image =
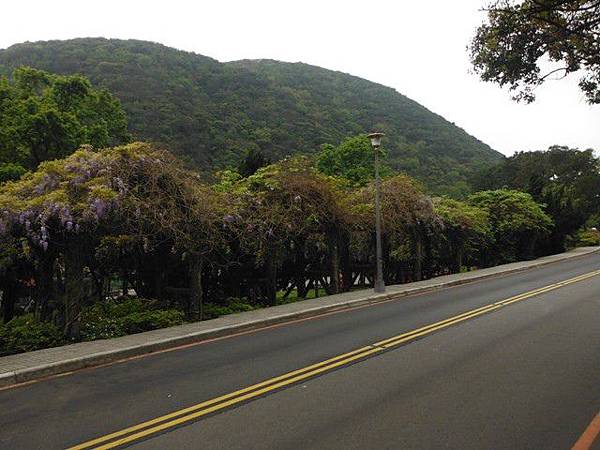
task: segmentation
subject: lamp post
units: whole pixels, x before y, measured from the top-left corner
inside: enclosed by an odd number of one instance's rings
[[[379,158],[381,139],[385,134],[378,132],[373,132],[367,136],[371,141],[374,151],[375,187],[375,211],[376,233],[376,276],[374,284],[374,291],[377,293],[381,293],[385,292],[385,286],[383,278],[383,261],[381,235],[381,202],[380,198],[381,194],[381,181],[379,171]]]

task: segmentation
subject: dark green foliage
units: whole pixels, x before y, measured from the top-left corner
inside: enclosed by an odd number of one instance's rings
[[[347,180],[354,186],[364,186],[374,179],[374,151],[369,139],[364,135],[357,136],[345,139],[340,145],[336,146],[329,144],[325,144],[321,147],[321,151],[318,155],[316,161],[316,166],[319,171],[327,175],[341,178]],[[384,177],[391,174],[392,170],[384,162],[380,168],[380,175]],[[381,158],[385,160],[387,155],[382,152]]]
[[[120,107],[119,102],[106,91],[94,89],[86,78],[77,75],[69,76],[53,75],[43,71],[22,66],[13,72],[11,81],[0,76],[0,180],[14,178],[22,168],[34,169],[43,161],[64,157],[83,144],[90,144],[95,147],[101,148],[126,142],[128,138],[126,117]]]
[[[209,303],[205,305],[204,313],[206,319],[210,319],[225,315],[241,312],[251,311],[257,308],[256,306],[249,304],[247,299],[243,298],[229,298],[224,301],[224,304]]]
[[[269,160],[278,160],[291,153],[315,153],[325,143],[337,145],[347,137],[377,129],[386,132],[385,147],[389,154],[388,164],[394,169],[404,171],[425,183],[432,191],[464,196],[468,191],[467,180],[473,171],[502,159],[501,155],[466,132],[392,89],[353,76],[300,63],[294,64],[265,60],[222,63],[203,56],[176,50],[157,44],[135,40],[77,39],[73,40],[18,44],[0,52],[0,73],[9,74],[16,66],[25,65],[63,74],[82,73],[95,84],[108,89],[120,99],[130,119],[130,129],[137,138],[161,143],[193,161],[197,168],[208,171],[238,165],[245,149],[260,149]]]
[[[600,103],[600,54],[598,50],[600,43],[600,0],[494,0],[487,8],[487,21],[477,29],[470,48],[472,63],[483,80],[497,83],[501,86],[507,85],[515,94],[514,99],[530,102],[535,98],[534,89],[547,80],[579,71],[583,76],[580,80],[580,87],[590,103]],[[547,59],[553,63],[548,68]]]
[[[577,246],[600,246],[600,231],[596,230],[589,230],[581,231],[577,233],[574,240],[573,239],[573,244]]]
[[[51,347],[58,346],[67,342],[60,329],[51,323],[41,321],[37,319],[31,314],[26,314],[14,318],[4,325],[0,323],[0,356],[31,351]]]
[[[486,256],[485,261],[486,265],[491,265],[502,263],[534,258],[537,254],[536,250],[543,245],[543,240],[548,237],[553,226],[552,220],[543,210],[540,204],[536,203],[530,194],[518,191],[506,190],[499,190],[478,192],[469,196],[469,203],[487,212],[494,244],[486,246],[485,251]]]
[[[442,222],[444,231],[441,238],[440,259],[455,272],[461,271],[464,266],[473,266],[480,262],[482,254],[493,242],[493,237],[491,232],[488,213],[486,209],[480,208],[455,200],[447,198],[436,198],[435,203],[435,210]]]
[[[7,181],[12,181],[17,180],[26,172],[25,168],[18,164],[12,163],[2,163],[0,166],[0,183]]]
[[[243,177],[247,177],[254,174],[256,171],[262,167],[269,165],[271,162],[265,157],[263,152],[260,149],[252,148],[247,150],[244,157],[240,163],[237,170],[239,174]]]
[[[154,301],[138,298],[124,297],[119,299],[98,303],[84,309],[82,316],[81,333],[82,340],[92,340],[116,337],[178,325],[184,323],[184,313],[175,309],[160,309]]]
[[[600,213],[600,164],[593,154],[592,150],[580,151],[566,147],[554,146],[545,151],[520,152],[507,159],[499,165],[483,172],[475,180],[474,189],[496,189],[504,187],[526,191],[538,202],[546,206],[546,211],[553,219],[555,226],[546,247],[546,252],[559,252],[564,250],[565,238],[573,234],[591,218]],[[589,226],[596,226],[592,222]]]
[[[585,226],[587,228],[593,228],[600,229],[600,204],[599,207],[599,211],[596,212],[591,215],[590,216],[587,220]]]

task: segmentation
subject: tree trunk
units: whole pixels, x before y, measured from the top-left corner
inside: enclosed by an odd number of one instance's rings
[[[203,263],[202,258],[198,255],[191,255],[189,263],[190,287],[190,296],[187,313],[189,318],[192,320],[203,320],[203,290],[202,281]]]
[[[340,242],[339,252],[340,258],[340,262],[342,277],[341,287],[344,292],[348,291],[352,288],[353,282],[353,277],[351,264],[350,247],[349,241],[347,236],[343,236]]]
[[[122,269],[121,272],[121,288],[122,296],[127,296],[128,294],[128,283],[127,274],[126,270]]]
[[[330,282],[330,290],[329,294],[336,294],[340,292],[340,272],[339,253],[338,240],[335,234],[331,233],[328,237],[329,242]]]
[[[55,257],[52,255],[41,255],[40,259],[40,263],[36,277],[35,295],[36,311],[41,321],[47,321],[50,319],[52,311],[56,309],[55,300],[56,291],[54,288],[54,271]]]
[[[11,320],[14,316],[14,305],[16,304],[17,288],[15,281],[8,281],[8,280],[0,286],[0,288],[2,291],[2,313],[3,321],[6,323]]]
[[[266,289],[267,301],[269,306],[273,306],[276,305],[277,285],[277,268],[275,258],[271,257],[266,261],[267,278],[266,282],[267,284]]]
[[[414,273],[414,277],[415,281],[420,281],[422,278],[423,256],[423,243],[421,238],[418,232],[415,237],[415,258]]]
[[[80,335],[80,318],[82,305],[85,297],[84,280],[84,272],[85,260],[82,245],[77,239],[67,243],[64,254],[65,266],[65,281],[64,306],[64,321],[63,325],[65,333],[69,338],[79,339]]]
[[[461,270],[463,265],[464,253],[464,249],[460,245],[456,252],[456,265],[455,272],[459,274]]]
[[[307,294],[307,290],[305,274],[305,262],[304,247],[302,244],[296,243],[295,248],[296,257],[295,260],[296,264],[295,271],[295,281],[297,292],[297,298],[306,298]]]

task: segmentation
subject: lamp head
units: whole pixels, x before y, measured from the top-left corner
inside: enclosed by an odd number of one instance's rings
[[[375,132],[371,133],[367,136],[371,141],[372,146],[376,148],[378,148],[381,144],[381,138],[386,135],[385,134],[380,132]]]

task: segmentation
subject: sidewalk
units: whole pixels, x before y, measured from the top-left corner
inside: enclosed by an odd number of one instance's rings
[[[7,356],[0,358],[0,388],[48,376],[99,365],[130,357],[154,352],[211,338],[233,334],[295,319],[319,315],[326,312],[358,306],[462,284],[487,278],[516,272],[582,256],[599,251],[600,247],[583,247],[562,254],[545,257],[531,261],[513,263],[470,272],[443,276],[428,280],[406,284],[389,286],[385,294],[374,294],[372,290],[362,290],[339,294],[247,312],[220,317],[216,319],[147,332],[111,339],[80,343],[21,354]]]

